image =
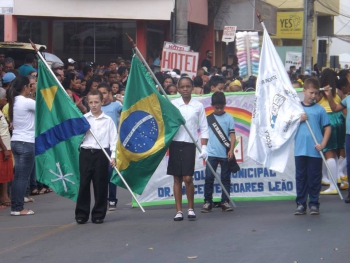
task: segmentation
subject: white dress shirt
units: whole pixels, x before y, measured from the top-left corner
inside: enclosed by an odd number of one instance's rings
[[[112,119],[108,116],[102,112],[101,116],[96,117],[90,112],[84,114],[84,116],[90,124],[90,128],[101,144],[103,148],[109,148],[111,152],[111,158],[115,158],[116,145],[117,141],[117,130],[115,125]],[[88,131],[81,145],[81,148],[88,149],[100,149],[98,144],[90,132]]]
[[[182,97],[172,100],[173,105],[177,107],[186,121],[186,125],[188,129],[196,141],[198,141],[198,128],[200,128],[201,138],[204,139],[208,139],[209,137],[208,125],[206,116],[203,104],[197,101],[192,98],[188,104],[185,104]],[[182,125],[174,137],[172,141],[176,141],[193,143],[191,138]]]

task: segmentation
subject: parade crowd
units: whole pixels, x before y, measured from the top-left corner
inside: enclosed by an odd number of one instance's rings
[[[308,206],[312,215],[319,214],[319,195],[337,194],[337,190],[320,155],[319,150],[324,153],[329,169],[342,190],[348,189],[348,177],[350,166],[350,124],[347,113],[350,73],[348,69],[336,71],[328,68],[320,70],[315,66],[314,71],[301,72],[295,66],[287,70],[294,88],[303,88],[304,98],[301,102],[305,112],[301,117],[295,140],[296,189],[297,193],[295,215],[304,215]],[[131,61],[120,58],[112,59],[107,66],[70,59],[64,64],[55,62],[50,65],[53,72],[72,100],[88,121],[93,132],[97,134],[110,157],[109,161],[88,131],[80,147],[79,167],[80,171],[80,185],[74,218],[79,225],[89,221],[91,200],[90,187],[92,181],[95,203],[91,212],[91,222],[98,224],[103,223],[107,210],[112,211],[117,209],[117,186],[109,182],[112,174],[112,169],[116,164],[115,155],[119,122]],[[197,72],[197,76],[192,79],[178,69],[168,72],[156,72],[155,76],[162,87],[168,95],[181,95],[171,102],[181,113],[191,134],[200,145],[201,151],[199,158],[203,158],[216,170],[220,163],[221,169],[221,181],[227,192],[230,192],[230,174],[238,169],[234,154],[234,148],[236,139],[234,117],[225,111],[226,99],[224,92],[255,92],[257,76],[242,79],[239,75],[239,69],[236,63],[229,65],[224,64],[219,68],[212,65],[212,51],[208,50]],[[33,215],[34,211],[23,208],[25,203],[34,201],[35,196],[53,192],[50,187],[37,181],[35,170],[35,130],[36,88],[38,73],[36,60],[34,54],[27,54],[23,66],[16,65],[13,59],[0,53],[0,72],[1,76],[0,105],[0,209],[11,207],[11,216]],[[185,184],[188,203],[187,217],[190,221],[195,219],[193,178],[196,154],[196,145],[182,125],[170,145],[167,173],[174,178],[174,193],[176,208],[175,221],[183,221],[182,194],[182,184]],[[209,213],[214,206],[219,206],[225,212],[234,211],[227,197],[223,192],[220,203],[213,203],[213,193],[214,175],[207,165],[205,181],[204,202],[201,213]],[[207,117],[202,103],[192,99],[193,95],[210,94],[214,113]],[[315,145],[305,123],[307,119],[319,143]],[[321,192],[321,186],[326,184],[329,188]],[[345,202],[350,204],[350,193]],[[201,131],[200,139],[198,135],[198,127]]]

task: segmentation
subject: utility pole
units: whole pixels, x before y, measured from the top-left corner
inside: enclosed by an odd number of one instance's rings
[[[186,45],[188,44],[188,0],[176,0],[175,2],[176,22],[176,26],[175,35],[176,43]]]
[[[308,66],[312,72],[312,60],[312,31],[314,19],[314,4],[315,0],[304,0],[304,16],[303,37],[303,46],[302,50],[303,54],[302,61],[302,74],[306,69]]]

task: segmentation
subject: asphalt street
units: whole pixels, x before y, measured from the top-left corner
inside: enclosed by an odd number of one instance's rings
[[[35,202],[24,206],[35,211],[35,216],[10,217],[10,208],[0,211],[0,262],[13,263],[24,262],[28,263],[49,262],[103,262],[107,263],[120,262],[220,262],[269,263],[273,262],[282,263],[307,263],[320,262],[343,263],[350,262],[349,227],[350,204],[346,204],[336,196],[321,196],[320,216],[305,215],[301,216],[293,216],[295,206],[294,201],[237,202],[236,211],[224,213],[218,207],[208,214],[200,214],[201,203],[196,205],[197,220],[174,222],[175,209],[173,205],[146,207],[143,214],[139,208],[131,208],[131,196],[126,190],[118,188],[118,209],[107,214],[104,224],[97,225],[90,222],[84,225],[76,225],[74,218],[75,203],[52,193],[35,197]],[[342,193],[346,197],[346,190]]]

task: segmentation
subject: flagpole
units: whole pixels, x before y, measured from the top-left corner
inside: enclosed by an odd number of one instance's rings
[[[322,158],[324,163],[325,163],[328,173],[329,174],[332,181],[336,189],[341,200],[343,200],[343,197],[337,185],[337,183],[333,176],[333,175],[330,169],[322,151],[319,151],[320,154]],[[264,35],[267,31],[267,30],[261,17],[260,13],[257,10],[256,12],[257,16],[264,30]],[[306,120],[306,123],[313,139],[316,145],[317,144],[318,144],[317,140],[309,124],[308,120]]]
[[[319,151],[320,154],[326,166],[328,173],[329,174],[334,185],[336,189],[341,200],[343,200],[343,197],[337,185],[337,183],[334,178],[332,173],[329,167],[322,151]],[[317,140],[309,124],[308,120],[306,120],[306,123],[310,132],[315,143],[316,144],[318,144]]]
[[[70,100],[66,91],[63,87],[61,83],[57,78],[50,67],[49,66],[46,61],[42,56],[42,55],[38,50],[35,44],[29,39],[30,42],[33,48],[34,49],[41,60],[59,85],[59,86],[65,93]],[[117,168],[118,167],[114,167],[114,168],[118,174],[129,191],[139,206],[142,211],[145,212],[145,211],[137,199],[125,180]],[[89,131],[94,138],[105,155],[109,161],[110,163],[111,159],[110,157],[107,153],[91,129]]]
[[[159,88],[167,100],[171,101],[170,100],[166,93],[151,69],[150,68],[134,42],[128,34],[126,33],[127,36],[134,50],[145,66],[152,77],[156,82]],[[214,170],[209,162],[206,162],[206,164],[214,175],[216,179],[217,180],[226,196],[228,197],[229,201],[233,207],[237,207],[233,201],[230,196],[230,195],[226,190],[221,181],[219,176]],[[198,152],[202,152],[201,148],[192,135],[185,124],[183,124],[183,126],[198,150],[200,151]]]

